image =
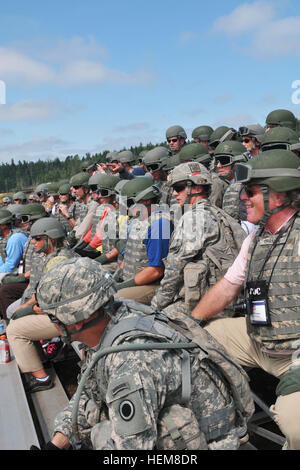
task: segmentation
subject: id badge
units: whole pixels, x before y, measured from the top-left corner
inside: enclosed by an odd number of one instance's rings
[[[270,316],[268,306],[268,292],[266,281],[262,280],[258,280],[256,281],[248,281],[246,285],[247,292],[247,296],[249,300],[250,305],[249,312],[250,320],[251,324],[256,325],[271,325]]]

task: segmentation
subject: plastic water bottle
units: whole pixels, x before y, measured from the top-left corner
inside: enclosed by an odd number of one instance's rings
[[[10,362],[11,361],[10,348],[6,335],[2,335],[1,337],[0,335],[0,364],[5,364]]]
[[[22,275],[24,270],[23,261],[22,259],[19,264],[18,271],[18,275]]]

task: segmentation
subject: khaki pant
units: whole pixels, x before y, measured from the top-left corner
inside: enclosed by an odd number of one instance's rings
[[[292,365],[300,365],[293,362],[291,356],[272,356],[261,351],[260,345],[251,339],[247,333],[245,317],[239,318],[214,319],[205,329],[224,346],[229,353],[243,366],[248,367],[256,367],[264,370],[275,377],[280,378],[283,374],[287,372]],[[289,442],[289,448],[295,450],[300,450],[300,391],[278,397],[274,405],[269,408],[274,415],[274,419]]]
[[[138,286],[127,288],[121,289],[116,293],[114,297],[116,298],[120,298],[120,297],[137,301],[138,302],[148,305],[150,305],[153,298],[159,285],[160,284],[150,284],[148,285]]]
[[[29,372],[34,372],[40,370],[43,366],[36,348],[33,342],[43,339],[51,339],[58,336],[58,332],[54,325],[50,320],[47,315],[41,314],[42,315],[33,314],[15,320],[11,320],[6,330],[8,340],[20,370],[24,373]]]

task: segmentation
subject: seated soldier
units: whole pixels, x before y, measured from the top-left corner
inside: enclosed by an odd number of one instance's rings
[[[124,253],[124,258],[119,269],[115,274],[117,282],[118,296],[133,299],[143,303],[149,304],[164,274],[164,259],[167,255],[169,247],[169,241],[172,230],[169,213],[164,212],[157,204],[160,197],[160,192],[148,177],[144,176],[127,182],[121,190],[121,196],[127,200],[127,207],[132,218],[129,220],[128,231]]]
[[[46,313],[66,342],[79,341],[85,344],[86,354],[81,370],[79,386],[66,408],[56,416],[52,438],[42,450],[77,449],[111,450],[230,450],[239,449],[239,426],[246,423],[253,413],[254,406],[245,372],[225,352],[219,344],[189,317],[181,319],[180,327],[169,317],[147,306],[124,299],[114,299],[115,287],[112,276],[93,260],[79,258],[68,260],[53,268],[40,280],[37,296],[40,307]],[[114,354],[104,355],[108,348]],[[34,445],[31,450],[39,450]]]
[[[238,252],[245,235],[239,224],[221,209],[211,204],[208,198],[211,186],[211,180],[209,172],[199,162],[189,162],[176,166],[168,176],[169,181],[172,186],[177,201],[184,211],[183,215],[175,224],[175,228],[171,238],[169,250],[165,264],[164,276],[150,305],[160,310],[169,307],[189,314],[206,289],[220,277],[225,269],[230,265]]]
[[[21,299],[19,299],[17,307],[13,309],[13,304],[8,308],[14,311],[6,331],[8,340],[18,365],[22,373],[31,373],[29,382],[26,386],[26,390],[30,392],[34,392],[51,388],[54,385],[50,376],[47,375],[35,346],[34,342],[41,340],[52,339],[52,344],[50,358],[62,347],[62,343],[58,341],[54,341],[57,337],[57,331],[47,316],[43,314],[36,301],[36,289],[41,276],[45,271],[46,264],[53,258],[58,258],[65,259],[75,255],[72,251],[63,247],[65,236],[65,232],[63,226],[54,218],[49,217],[37,220],[32,226],[30,231],[33,247],[35,252],[44,254],[34,264],[31,268],[29,285],[25,291]],[[43,345],[47,348],[47,342]]]

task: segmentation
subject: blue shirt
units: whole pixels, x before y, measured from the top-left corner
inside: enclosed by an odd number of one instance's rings
[[[172,232],[172,226],[170,222],[167,218],[163,217],[152,222],[147,232],[147,238],[145,238],[143,242],[146,247],[148,259],[148,266],[160,266],[164,267],[163,259],[167,257],[169,249],[169,245],[170,239]],[[128,229],[127,240],[130,233],[132,227],[135,222],[133,220]],[[123,250],[123,255],[124,255],[126,247]]]
[[[23,255],[25,245],[27,240],[27,236],[24,233],[18,232],[12,234],[9,238],[6,247],[6,253],[7,255],[4,263],[0,256],[0,273],[4,273],[11,272],[17,267]]]

